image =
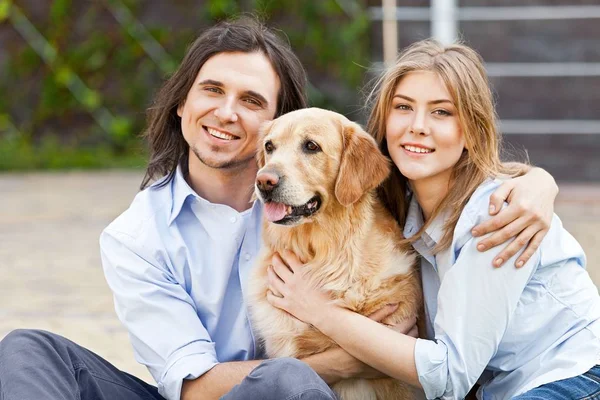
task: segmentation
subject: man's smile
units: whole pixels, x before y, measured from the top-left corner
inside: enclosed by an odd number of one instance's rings
[[[223,131],[212,127],[204,126],[203,124],[203,129],[211,136],[218,139],[222,140],[227,141],[239,140],[240,138],[228,132]]]

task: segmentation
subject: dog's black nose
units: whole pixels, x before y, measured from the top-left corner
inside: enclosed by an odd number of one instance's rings
[[[258,173],[256,180],[256,184],[259,189],[264,192],[269,192],[278,186],[280,178],[279,175],[274,172],[270,171],[264,171]]]

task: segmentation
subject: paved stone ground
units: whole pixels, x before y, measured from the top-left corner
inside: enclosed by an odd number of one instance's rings
[[[141,180],[140,171],[91,172],[16,174],[0,174],[0,338],[15,328],[39,328],[61,334],[96,352],[124,370],[152,383],[152,379],[144,367],[136,363],[126,333],[115,316],[111,294],[104,279],[99,257],[98,238],[103,228],[129,205]],[[557,212],[573,235],[580,241],[588,256],[588,268],[596,283],[600,283],[600,183],[583,185],[563,184],[557,203]]]

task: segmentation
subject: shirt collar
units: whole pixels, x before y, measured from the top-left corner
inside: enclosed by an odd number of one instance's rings
[[[409,238],[415,235],[423,226],[425,222],[424,222],[422,210],[417,201],[415,196],[409,192],[410,200],[404,231],[403,231],[405,238]],[[428,247],[434,247],[442,238],[444,231],[444,224],[447,214],[446,212],[442,212],[432,221],[426,229],[422,237],[425,241]]]
[[[201,204],[207,205],[213,205],[208,201],[200,196],[190,187],[185,178],[180,164],[177,168],[176,173],[171,183],[172,204],[171,211],[168,222],[169,226],[174,221],[181,212],[187,199],[192,196],[195,199]],[[262,205],[259,200],[254,200],[253,205],[247,212],[249,214],[253,214],[262,211]],[[240,214],[245,216],[246,211]]]
[[[422,215],[422,211],[414,195],[410,191],[406,195],[410,197],[410,201],[405,224],[403,232],[405,238],[409,238],[415,235],[421,228],[424,224],[423,216]]]
[[[171,183],[172,205],[168,223],[171,224],[180,213],[187,198],[191,196],[196,198],[201,199],[200,196],[197,195],[189,185],[185,179],[181,166],[180,164],[177,168],[175,175]],[[203,201],[207,200],[202,199]]]
[[[443,235],[444,231],[444,224],[447,216],[447,212],[441,212],[429,225],[425,231],[425,232],[433,242],[437,245],[440,241]]]

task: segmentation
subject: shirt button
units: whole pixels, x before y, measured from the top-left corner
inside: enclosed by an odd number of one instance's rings
[[[245,260],[248,261],[250,260],[251,256],[249,253],[246,253],[244,256]]]
[[[237,220],[238,219],[234,216],[232,216],[231,218],[230,216],[230,221],[231,223],[235,223]]]

